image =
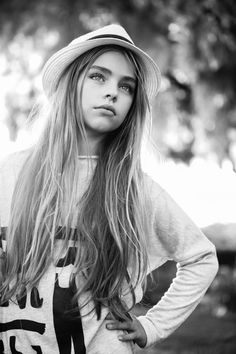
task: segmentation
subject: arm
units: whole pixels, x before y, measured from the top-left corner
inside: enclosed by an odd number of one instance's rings
[[[146,347],[167,337],[181,325],[197,306],[217,273],[218,265],[214,246],[166,192],[162,190],[153,206],[155,211],[153,227],[153,233],[150,238],[149,243],[149,247],[153,257],[153,248],[160,249],[165,253],[167,259],[171,259],[177,262],[177,271],[176,276],[168,290],[157,304],[147,312],[146,316],[140,316],[138,319],[144,328],[147,335]]]
[[[202,298],[215,276],[218,269],[218,264],[214,246],[166,192],[155,183],[151,183],[151,187],[149,194],[151,198],[151,202],[147,209],[147,214],[151,227],[150,233],[147,240],[147,247],[151,271],[158,267],[160,259],[167,261],[167,259],[177,261],[177,273],[171,285],[158,304],[151,308],[145,316],[141,316],[125,322],[111,321],[106,327],[113,330],[122,329],[128,332],[122,335],[119,339],[123,341],[135,341],[140,347],[149,346],[167,337],[179,327],[183,323],[196,307]]]

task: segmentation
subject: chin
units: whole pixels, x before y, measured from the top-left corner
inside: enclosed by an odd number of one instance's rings
[[[116,129],[117,127],[105,125],[97,127],[93,127],[93,131],[98,133],[105,134],[103,133],[108,133]]]

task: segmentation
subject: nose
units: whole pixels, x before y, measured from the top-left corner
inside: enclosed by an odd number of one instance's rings
[[[115,102],[117,100],[118,92],[118,88],[116,83],[110,82],[111,83],[107,84],[105,91],[105,95],[106,99],[108,99],[110,101]]]
[[[109,101],[115,102],[117,99],[117,95],[115,94],[107,94],[106,97]]]

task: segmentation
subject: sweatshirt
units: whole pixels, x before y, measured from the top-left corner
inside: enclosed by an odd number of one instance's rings
[[[106,330],[107,316],[109,311],[107,307],[102,307],[101,318],[98,320],[91,302],[80,309],[80,315],[75,311],[67,311],[72,309],[71,301],[76,287],[70,281],[70,276],[73,271],[73,260],[76,249],[75,243],[71,241],[65,264],[63,258],[56,265],[51,264],[41,279],[37,287],[20,300],[16,298],[0,306],[0,352],[7,353],[19,352],[25,354],[38,353],[49,354],[85,354],[128,354],[134,352],[134,344],[119,341],[117,337],[122,331]],[[147,248],[149,268],[148,272],[153,271],[169,260],[177,262],[177,272],[169,288],[158,303],[149,310],[145,316],[137,317],[147,334],[146,348],[166,338],[181,325],[197,306],[216,275],[218,268],[215,247],[161,186],[145,174],[147,189],[151,202],[148,206],[147,214],[149,218],[150,230],[147,236]],[[29,152],[24,151],[11,154],[0,166],[0,254],[6,250],[6,232],[9,222],[10,208],[13,191],[20,170]],[[89,183],[96,165],[96,159],[78,158],[79,178],[78,182],[80,186],[78,199],[82,195]],[[144,293],[140,285],[135,288],[136,302],[140,302]],[[124,291],[123,298],[126,303],[130,305],[131,294]],[[81,306],[87,298],[88,294],[83,293],[79,300]],[[57,241],[60,242],[60,234]]]

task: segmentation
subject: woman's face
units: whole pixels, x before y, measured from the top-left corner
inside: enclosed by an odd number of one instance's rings
[[[124,120],[132,104],[136,85],[136,80],[133,66],[122,53],[113,50],[103,54],[96,59],[86,74],[82,88],[81,97],[82,110],[85,128],[88,136],[101,136],[118,128]]]

